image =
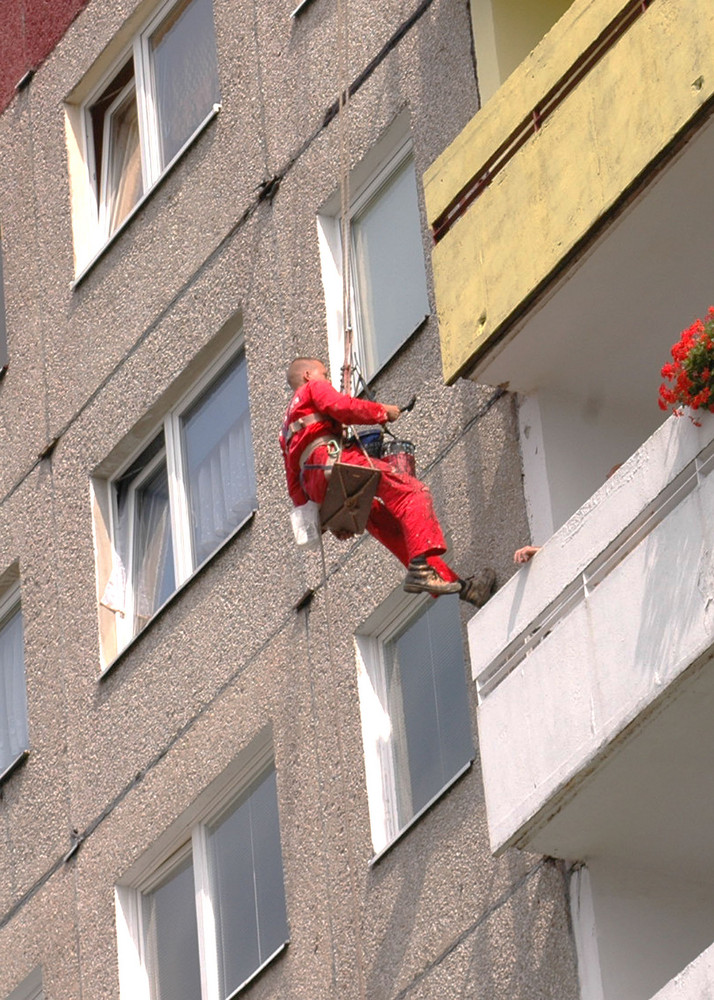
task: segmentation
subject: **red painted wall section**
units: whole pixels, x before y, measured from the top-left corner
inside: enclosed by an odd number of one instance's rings
[[[27,71],[36,69],[55,47],[79,11],[86,6],[89,0],[0,0],[0,113],[4,110],[13,98],[17,84]]]

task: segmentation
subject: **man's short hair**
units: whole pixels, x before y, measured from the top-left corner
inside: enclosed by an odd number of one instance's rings
[[[288,383],[292,389],[296,389],[300,385],[303,372],[314,363],[322,363],[319,359],[312,357],[296,357],[290,364],[287,371],[287,379]]]

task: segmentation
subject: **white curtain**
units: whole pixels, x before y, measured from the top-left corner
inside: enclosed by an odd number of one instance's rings
[[[109,161],[109,185],[107,210],[109,221],[109,234],[113,233],[138,201],[143,190],[137,104],[134,89],[125,103],[112,114],[110,140],[108,153]]]
[[[196,565],[200,564],[248,515],[255,507],[255,480],[253,466],[252,441],[247,413],[245,418],[234,424],[205,456],[201,462],[191,470],[189,486]]]
[[[256,508],[256,491],[245,357],[241,353],[182,417],[182,433],[193,541],[194,564],[199,566],[217,547]]]
[[[138,631],[175,589],[170,517],[166,472],[164,467],[158,489],[149,487],[156,486],[154,482],[147,488],[137,492],[137,508],[135,516],[135,545],[134,554],[135,564],[134,573],[136,630]]]
[[[0,630],[0,774],[29,747],[28,735],[26,693],[24,666],[22,614],[19,608]]]
[[[117,497],[118,522],[115,526],[112,542],[112,570],[99,602],[124,618],[130,605],[130,594],[134,597],[132,634],[136,634],[146,622],[175,589],[175,581],[167,473],[165,461],[161,461],[150,476],[138,485],[134,484],[143,476],[145,467],[153,461],[159,448],[164,446],[162,434],[139,458],[122,480],[114,484]],[[132,566],[132,580],[128,579],[128,568]]]

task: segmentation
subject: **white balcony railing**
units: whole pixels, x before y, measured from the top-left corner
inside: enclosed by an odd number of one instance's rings
[[[670,418],[548,542],[532,562],[513,577],[469,623],[472,672],[479,691],[479,734],[492,848],[497,851],[512,844],[550,850],[547,839],[534,837],[577,791],[578,783],[612,752],[620,736],[697,661],[705,657],[714,643],[714,462],[714,417],[706,413],[699,429],[686,419]]]

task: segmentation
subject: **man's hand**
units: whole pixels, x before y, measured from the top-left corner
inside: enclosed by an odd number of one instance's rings
[[[536,553],[540,550],[540,546],[527,545],[517,550],[514,554],[514,562],[521,564],[529,562]]]
[[[399,407],[394,405],[390,405],[384,404],[384,408],[387,414],[387,418],[388,422],[394,422],[400,417],[401,411]]]

